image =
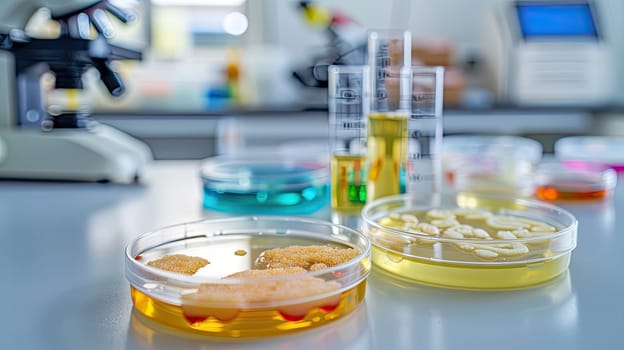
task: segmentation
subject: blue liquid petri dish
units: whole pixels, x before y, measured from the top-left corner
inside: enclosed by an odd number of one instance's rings
[[[203,204],[204,208],[221,212],[240,214],[288,215],[301,215],[312,214],[329,204],[329,170],[327,162],[320,159],[286,156],[278,154],[244,154],[246,155],[218,156],[204,160],[201,165],[200,174],[203,185]]]

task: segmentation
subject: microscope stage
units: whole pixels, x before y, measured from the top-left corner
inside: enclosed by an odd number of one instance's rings
[[[98,124],[91,129],[55,129],[49,132],[43,132],[39,130],[0,129],[0,178],[42,180],[85,181],[124,183],[132,183],[137,181],[152,158],[151,150],[143,143],[120,131],[105,125]]]

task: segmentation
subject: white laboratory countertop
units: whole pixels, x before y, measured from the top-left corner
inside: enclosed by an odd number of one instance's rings
[[[399,282],[376,271],[370,276],[365,302],[355,312],[324,327],[272,339],[226,342],[171,332],[139,317],[133,311],[124,270],[124,246],[138,234],[164,226],[213,216],[201,207],[201,188],[195,162],[156,162],[149,170],[145,185],[23,182],[8,181],[0,182],[0,270],[1,286],[0,349],[266,349],[611,349],[624,349],[624,185],[619,185],[614,200],[584,205],[561,205],[579,218],[578,245],[573,253],[569,274],[537,288],[506,292],[472,292],[434,288]]]

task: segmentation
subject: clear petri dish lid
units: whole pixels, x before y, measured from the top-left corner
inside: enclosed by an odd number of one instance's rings
[[[476,164],[469,165],[463,164],[452,173],[448,172],[446,174],[453,177],[452,189],[459,192],[466,191],[472,192],[525,197],[529,197],[533,194],[534,182],[532,176],[532,171],[524,170],[517,166],[509,169],[495,168],[497,169],[489,169],[481,167]]]
[[[534,175],[535,191],[535,196],[539,199],[549,201],[581,201],[598,200],[610,197],[617,183],[617,175],[616,171],[609,167],[598,164],[592,163],[560,162],[541,163],[537,168]]]
[[[450,135],[443,138],[443,144],[442,151],[443,159],[455,158],[466,159],[480,159],[478,160],[497,158],[507,158],[511,157],[521,160],[526,160],[533,164],[537,164],[542,159],[543,147],[538,141],[518,136],[462,135]]]
[[[362,211],[363,230],[369,237],[373,245],[382,246],[408,257],[431,260],[447,263],[470,265],[511,265],[551,259],[556,251],[548,244],[516,254],[502,251],[496,256],[481,256],[475,253],[474,246],[461,246],[465,244],[475,244],[487,249],[509,243],[531,244],[536,243],[548,243],[566,236],[565,244],[557,244],[557,254],[569,253],[576,245],[575,239],[567,239],[571,236],[576,236],[577,221],[572,214],[561,208],[538,201],[503,195],[468,192],[461,192],[439,198],[432,197],[430,202],[417,200],[406,195],[400,195],[381,198],[366,205]],[[434,243],[451,243],[465,255],[452,250],[446,254]],[[402,243],[408,243],[409,249],[402,247]],[[471,232],[462,232],[470,225]],[[475,229],[481,229],[480,233],[475,233]]]
[[[624,137],[594,136],[575,136],[573,137],[565,137],[556,141],[554,145],[554,150],[556,158],[562,161],[570,164],[575,163],[578,168],[585,164],[599,164],[609,166],[619,173],[624,171]]]
[[[277,190],[312,185],[326,184],[329,180],[329,169],[328,164],[323,157],[293,155],[261,153],[251,153],[217,156],[202,160],[200,167],[200,176],[206,186],[213,187],[217,190],[228,190],[245,191],[273,189]]]
[[[516,136],[460,135],[452,135],[444,138],[441,159],[446,191],[472,191],[490,193],[504,193],[510,195],[528,196],[532,195],[532,173],[536,164],[542,160],[542,145],[534,140]]]
[[[204,220],[165,227],[158,230],[141,234],[136,239],[126,246],[125,253],[126,257],[127,279],[137,288],[170,302],[179,304],[185,288],[193,288],[201,284],[236,285],[276,280],[297,280],[303,277],[321,277],[325,279],[339,282],[344,289],[350,287],[366,278],[369,272],[364,261],[370,254],[370,242],[361,232],[347,227],[320,220],[285,216],[238,216],[226,218]],[[243,275],[235,278],[227,276],[253,269],[270,270],[296,266],[296,257],[288,257],[275,261],[275,267],[260,259],[262,251],[280,248],[295,247],[304,247],[308,245],[347,248],[353,249],[358,253],[348,260],[339,264],[316,269],[310,266],[302,265],[302,272],[261,276],[263,277]],[[151,266],[147,263],[163,257],[177,254],[206,258],[206,264],[193,273],[182,273]],[[273,300],[261,300],[256,302],[259,306],[287,304],[299,301],[294,295],[292,298],[280,298]],[[212,300],[205,300],[204,304],[216,303]],[[160,284],[162,288],[154,288],[154,283]],[[235,254],[238,251],[245,251],[242,255]],[[170,285],[171,289],[163,288]],[[183,264],[178,262],[173,265]]]

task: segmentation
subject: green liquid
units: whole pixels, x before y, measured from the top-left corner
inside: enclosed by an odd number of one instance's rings
[[[359,212],[366,202],[366,157],[362,155],[333,155],[331,162],[331,203],[332,209],[339,212],[346,213]]]

